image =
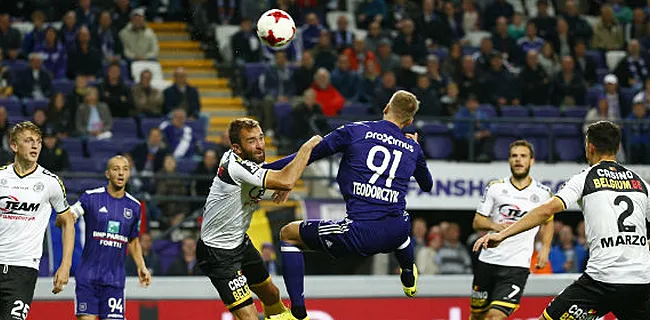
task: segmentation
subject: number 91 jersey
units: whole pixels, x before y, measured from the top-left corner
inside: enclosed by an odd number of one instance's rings
[[[584,214],[587,243],[589,250],[589,260],[585,272],[595,280],[612,284],[632,284],[650,283],[650,252],[648,248],[646,221],[650,213],[650,206],[647,183],[634,172],[612,161],[603,161],[571,178],[555,196],[563,202],[565,209],[577,201]]]

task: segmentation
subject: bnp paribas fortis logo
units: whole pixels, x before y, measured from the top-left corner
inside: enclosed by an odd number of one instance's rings
[[[111,233],[115,234],[119,233],[120,227],[120,222],[118,221],[109,221],[108,224],[107,229],[107,233]]]

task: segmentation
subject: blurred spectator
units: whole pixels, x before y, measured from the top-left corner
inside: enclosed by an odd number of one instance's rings
[[[512,5],[505,0],[496,0],[490,4],[486,7],[483,22],[483,30],[492,30],[494,27],[497,19],[502,16],[510,20],[513,18],[514,13],[514,9]]]
[[[586,248],[587,244],[586,233],[584,220],[581,220],[576,227],[576,239],[578,243]]]
[[[63,24],[60,29],[58,39],[63,43],[65,48],[69,50],[73,49],[76,45],[77,39],[77,29],[78,31],[77,22],[76,12],[71,10],[67,12],[63,18]]]
[[[454,116],[454,126],[453,130],[454,142],[454,159],[461,161],[467,161],[469,156],[468,153],[469,145],[473,140],[475,153],[477,155],[476,159],[480,161],[485,161],[491,159],[493,143],[489,124],[483,121],[489,117],[484,112],[478,109],[479,102],[475,95],[469,95],[465,104]]]
[[[354,33],[349,28],[349,22],[347,16],[343,15],[339,15],[337,19],[337,27],[335,31],[332,31],[331,38],[332,36],[332,44],[335,50],[340,53],[345,49],[351,47],[355,39]]]
[[[294,64],[300,61],[303,53],[297,41],[292,41],[286,46],[282,49],[286,54],[288,61]],[[278,51],[268,46],[263,46],[263,54],[265,62],[271,64],[275,62],[275,53]]]
[[[592,85],[596,84],[598,80],[598,76],[596,71],[597,67],[597,63],[592,56],[587,55],[587,48],[586,43],[582,40],[577,40],[574,45],[573,56],[577,68],[584,77],[587,87],[591,87]]]
[[[45,41],[45,30],[44,26],[45,20],[45,14],[41,11],[34,11],[31,15],[33,27],[33,30],[26,34],[22,45],[22,51],[24,55],[28,55],[31,53]]]
[[[5,13],[0,13],[0,48],[4,54],[4,58],[7,60],[13,60],[17,59],[20,53],[21,46],[22,40],[22,36],[19,31],[11,26],[9,14]]]
[[[333,70],[335,65],[337,61],[337,57],[336,52],[332,49],[330,33],[326,30],[322,30],[320,35],[318,44],[312,51],[314,59],[314,64],[315,68],[324,68],[329,71]]]
[[[435,0],[422,0],[422,12],[419,16],[416,21],[416,27],[418,31],[423,38],[426,44],[432,46],[437,43],[435,41],[439,35],[438,28],[443,24],[435,11]]]
[[[453,81],[458,82],[460,78],[461,74],[461,69],[463,53],[462,48],[460,42],[454,42],[450,47],[449,52],[449,56],[444,59],[442,66],[442,72],[450,76]]]
[[[82,104],[89,89],[90,88],[87,83],[86,77],[80,75],[80,76],[75,77],[75,83],[73,91],[70,93],[66,99],[66,101],[70,108],[74,119],[76,113],[80,104]]]
[[[379,41],[377,50],[378,54],[377,59],[382,74],[386,72],[397,72],[400,67],[401,62],[400,57],[396,54],[392,52],[391,45],[391,41],[388,39],[383,39]]]
[[[476,64],[474,59],[470,55],[465,55],[462,60],[461,71],[459,80],[458,85],[459,95],[463,98],[467,98],[471,94],[479,94],[481,84],[480,83],[479,73],[476,69]]]
[[[568,23],[563,19],[557,19],[557,26],[555,34],[550,34],[549,40],[552,41],[554,49],[559,56],[565,56],[573,54],[573,49],[575,40],[569,31],[568,27]]]
[[[202,175],[206,177],[192,180],[190,188],[190,192],[192,196],[197,197],[205,198],[209,193],[213,178],[215,177],[218,167],[218,158],[217,151],[213,149],[209,149],[204,152],[202,160],[197,167],[192,173],[194,175]],[[200,206],[202,203],[196,203]]]
[[[472,32],[480,30],[480,13],[475,4],[473,0],[462,0],[462,27],[465,32]]]
[[[319,68],[315,74],[313,83],[312,84],[312,88],[316,93],[316,101],[322,106],[323,114],[329,117],[338,115],[338,114],[343,107],[345,100],[339,91],[331,84],[330,78],[330,74],[325,68]]]
[[[123,52],[122,44],[117,31],[112,24],[112,19],[109,11],[102,11],[100,15],[97,27],[91,30],[93,43],[101,53],[105,61],[110,62],[118,62]]]
[[[7,98],[13,94],[12,79],[10,67],[2,64],[3,56],[2,50],[0,47],[0,98]]]
[[[373,108],[372,113],[376,115],[382,114],[383,110],[390,100],[394,93],[398,90],[396,76],[392,71],[387,71],[383,73],[381,85],[375,89],[374,99],[371,107]]]
[[[418,74],[413,71],[414,63],[413,58],[408,55],[403,55],[401,58],[401,66],[397,73],[397,86],[410,90],[416,86]]]
[[[152,74],[150,70],[146,69],[140,73],[140,82],[132,87],[132,95],[136,113],[138,116],[145,117],[161,117],[163,114],[163,105],[164,101],[162,92],[158,89],[151,86]]]
[[[319,21],[318,17],[315,13],[311,12],[306,15],[305,19],[305,23],[300,29],[299,33],[301,38],[302,44],[302,48],[305,50],[310,50],[315,47],[318,43],[321,32],[326,29]]]
[[[447,86],[445,94],[440,100],[442,110],[441,111],[443,116],[449,116],[449,117],[453,116],[458,112],[460,100],[459,97],[460,92],[457,84],[451,81]]]
[[[361,72],[367,60],[376,60],[375,54],[366,48],[365,41],[362,39],[356,39],[353,44],[352,48],[345,49],[343,53],[347,56],[348,60],[351,70],[357,72]]]
[[[586,133],[589,125],[598,121],[605,120],[615,121],[619,119],[612,116],[614,115],[609,113],[609,109],[608,100],[606,95],[602,95],[597,102],[597,107],[590,109],[587,113],[584,121],[583,132]]]
[[[11,150],[9,143],[10,139],[9,138],[11,128],[9,123],[7,111],[5,107],[0,105],[0,148],[9,151]]]
[[[252,21],[244,18],[240,22],[240,29],[232,36],[231,41],[232,56],[236,65],[240,65],[245,63],[260,62],[262,58],[262,46],[259,39],[252,29]]]
[[[179,108],[183,109],[190,118],[191,119],[198,119],[200,112],[200,103],[199,94],[197,88],[188,84],[186,71],[181,67],[175,69],[174,74],[174,83],[163,91],[164,101],[164,105],[163,109],[164,113],[168,113],[174,109]]]
[[[537,0],[537,16],[534,18],[532,20],[537,27],[538,36],[544,39],[550,39],[555,32],[557,24],[556,19],[549,14],[549,5],[548,0]]]
[[[293,85],[292,78],[293,71],[288,64],[285,51],[277,51],[275,54],[275,64],[269,67],[260,75],[259,82],[260,88],[264,95],[264,101],[260,104],[259,109],[254,111],[258,118],[261,119],[262,127],[267,134],[272,136],[275,125],[275,116],[274,107],[275,103],[287,103],[295,94],[295,89]]]
[[[121,30],[128,24],[130,20],[130,16],[132,9],[129,0],[115,0],[115,7],[113,8],[112,15],[113,24],[116,30]]]
[[[348,102],[356,102],[359,97],[359,88],[361,80],[359,76],[355,71],[351,69],[350,63],[347,55],[341,54],[338,59],[337,67],[331,72],[331,82],[334,87],[343,97]]]
[[[388,9],[385,0],[367,0],[359,3],[357,10],[357,27],[363,29],[368,29],[370,24],[375,23],[379,24],[386,21]]]
[[[592,47],[595,49],[606,50],[619,50],[623,48],[624,38],[623,29],[619,22],[615,20],[614,13],[612,7],[608,5],[604,5],[601,9],[601,14],[600,19],[597,23],[594,28],[592,43]]]
[[[416,257],[420,250],[426,246],[427,224],[425,219],[421,218],[415,218],[412,222],[411,240],[414,241],[414,250]]]
[[[402,23],[402,27],[399,34],[395,40],[392,48],[395,53],[401,56],[406,55],[411,55],[416,62],[424,61],[427,54],[427,51],[424,40],[415,32],[415,27],[412,19],[405,19]]]
[[[101,52],[91,45],[91,37],[89,29],[82,25],[78,30],[77,35],[77,41],[76,46],[68,50],[68,77],[73,78],[80,75],[86,77],[90,80],[94,80],[101,77],[103,73]]]
[[[561,71],[561,67],[560,60],[558,55],[555,51],[551,42],[547,41],[544,45],[541,52],[538,56],[539,63],[549,77],[553,80],[556,78],[557,74]]]
[[[428,231],[426,247],[422,248],[416,255],[416,265],[420,274],[426,274],[430,275],[439,273],[439,267],[438,263],[439,259],[438,253],[443,244],[443,239],[440,228],[439,226],[432,226]]]
[[[400,29],[403,25],[404,20],[409,19],[413,19],[419,15],[420,9],[416,3],[412,1],[404,0],[395,0],[389,9],[389,11],[387,14],[388,26],[392,29]]]
[[[570,32],[577,38],[581,38],[587,41],[591,40],[593,32],[590,25],[581,15],[575,0],[566,0],[564,19],[568,22]]]
[[[141,143],[137,145],[130,152],[133,159],[134,166],[137,170],[137,171],[147,175],[150,175],[161,170],[163,166],[165,156],[169,153],[163,141],[163,134],[160,128],[154,127],[149,130],[146,142]]]
[[[217,8],[219,19],[220,24],[227,25],[231,23],[234,17],[236,7],[235,0],[217,0]]]
[[[70,133],[74,131],[73,116],[70,106],[66,103],[66,99],[63,93],[57,92],[51,97],[47,112],[47,118],[50,126],[52,127],[59,137],[67,137]]]
[[[314,61],[312,53],[309,51],[305,51],[302,56],[301,62],[299,67],[294,70],[292,76],[292,83],[295,90],[296,96],[301,95],[311,86],[311,82],[313,81],[316,70],[314,66]]]
[[[170,151],[175,159],[187,158],[192,156],[194,152],[194,140],[192,132],[192,128],[186,125],[186,113],[184,109],[178,108],[171,111],[170,120],[163,121],[159,126],[162,131]]]
[[[93,29],[96,25],[97,13],[97,9],[91,6],[91,0],[79,0],[78,5],[76,10],[77,24],[78,27],[85,26],[89,29]]]
[[[160,263],[160,259],[157,253],[152,250],[153,243],[151,235],[148,233],[142,233],[139,237],[139,241],[142,251],[142,253],[145,263],[151,274],[157,276],[162,275],[162,268]],[[125,270],[127,276],[138,276],[137,269],[136,265],[131,255],[127,255],[125,259]]]
[[[172,263],[169,267],[167,271],[167,276],[199,276],[203,274],[199,267],[197,263],[196,254],[196,240],[188,237],[182,240],[182,250],[181,254],[177,260]]]
[[[639,92],[633,97],[633,101],[642,100],[645,107],[650,111],[650,78],[647,78],[644,84],[644,90]]]
[[[29,56],[29,68],[20,72],[17,77],[17,82],[14,87],[15,93],[19,98],[41,99],[50,97],[52,93],[52,79],[50,73],[42,67],[42,59],[40,53],[31,53]]]
[[[40,132],[44,132],[47,124],[47,117],[45,111],[45,110],[39,108],[39,109],[34,110],[31,121],[42,131]]]
[[[158,172],[162,177],[156,181],[155,195],[159,197],[172,196],[185,196],[188,194],[185,180],[179,177],[178,178],[177,166],[177,162],[172,155],[166,155],[164,159],[162,171]],[[158,202],[158,208],[160,208],[164,222],[169,226],[172,227],[176,226],[182,222],[184,218],[190,211],[189,203],[183,201],[173,200],[163,200]],[[172,239],[179,235],[172,233]]]
[[[549,91],[551,82],[548,76],[542,67],[538,64],[538,54],[536,50],[531,50],[527,52],[526,63],[519,75],[519,82],[522,87],[522,105],[544,105],[548,103],[549,99]]]
[[[453,2],[444,2],[444,8],[435,26],[436,35],[434,39],[434,43],[439,46],[448,47],[454,42],[464,37],[465,33],[462,28],[462,24],[457,18],[455,6]]]
[[[146,25],[143,9],[136,9],[131,12],[131,21],[118,33],[123,46],[124,52],[124,56],[131,61],[150,60],[158,58],[159,48],[157,37],[153,30]]]
[[[231,149],[231,144],[228,130],[223,130],[221,134],[221,138],[218,142],[216,146],[217,153],[219,157],[229,150]]]
[[[371,22],[368,28],[368,32],[364,40],[365,45],[367,49],[376,54],[379,43],[382,39],[390,39],[391,37],[390,33],[382,29],[380,22]]]
[[[534,22],[528,21],[526,28],[526,35],[518,40],[517,43],[522,53],[522,57],[526,55],[528,51],[532,50],[541,51],[545,43],[543,39],[537,36],[537,28]]]
[[[474,53],[473,56],[477,68],[479,72],[484,72],[490,70],[490,56],[495,53],[492,41],[489,37],[484,37],[481,41],[479,51]]]
[[[519,92],[515,77],[504,67],[503,60],[500,54],[496,53],[490,57],[490,62],[491,66],[490,70],[483,75],[481,82],[482,91],[484,95],[484,100],[498,107],[509,105],[519,105]]]
[[[314,135],[321,135],[328,131],[328,125],[326,121],[323,117],[323,113],[321,105],[316,102],[316,92],[310,88],[305,91],[303,95],[303,101],[295,106],[292,112],[293,124],[302,124],[294,126],[295,146],[297,148]]]
[[[623,25],[624,25],[633,21],[633,12],[631,8],[627,5],[624,0],[608,0],[607,2],[611,5],[614,12],[615,18]],[[629,3],[634,0],[628,0]]]
[[[471,258],[467,249],[463,244],[459,242],[460,232],[460,226],[456,223],[450,223],[448,230],[444,233],[445,237],[445,242],[438,252],[439,270],[441,274],[467,274],[471,273]]]
[[[508,34],[507,26],[507,19],[504,17],[499,17],[496,22],[496,27],[491,39],[494,49],[495,49],[507,55],[508,61],[513,62],[518,62],[521,56],[519,48],[516,41]]]
[[[438,97],[445,93],[444,92],[449,81],[448,75],[441,73],[440,69],[440,65],[438,57],[434,55],[429,55],[427,59],[426,72],[426,76],[428,76],[432,88]]]
[[[583,271],[584,262],[587,257],[587,250],[581,245],[576,242],[570,226],[563,226],[559,234],[560,243],[552,247],[549,256],[549,260],[553,269],[553,273],[578,273]]]
[[[526,25],[523,20],[521,13],[514,13],[513,17],[508,26],[508,34],[516,41],[524,36],[526,31]]]
[[[609,108],[608,112],[610,117],[619,119],[626,116],[630,113],[630,107],[623,97],[619,92],[618,87],[618,80],[616,76],[612,74],[607,74],[604,79],[605,95],[607,99]]]
[[[360,78],[359,95],[359,102],[366,103],[372,103],[375,90],[381,83],[377,65],[374,60],[367,60],[364,67]]]
[[[552,103],[556,105],[584,105],[585,102],[586,86],[581,74],[575,71],[575,65],[573,59],[569,56],[562,57],[561,71],[555,76],[555,86],[553,90],[554,94]]]
[[[261,256],[265,266],[268,271],[270,275],[277,275],[279,268],[277,267],[275,251],[274,246],[270,243],[266,242],[262,244]]]
[[[633,88],[639,90],[641,89],[646,79],[649,78],[649,70],[650,66],[648,64],[650,61],[645,56],[641,54],[639,40],[634,39],[629,42],[627,50],[627,56],[618,63],[614,72],[620,80],[623,86]]]
[[[52,128],[48,128],[43,131],[43,146],[39,156],[38,163],[39,165],[52,172],[68,171],[70,168],[68,153],[59,143],[56,133]]]
[[[112,117],[125,118],[135,114],[135,110],[132,99],[131,90],[124,82],[121,76],[121,71],[119,62],[113,62],[108,66],[106,79],[100,84],[101,100],[104,101],[109,106]]]
[[[627,160],[632,164],[645,164],[649,162],[650,156],[650,128],[648,112],[642,99],[639,99],[634,101],[632,112],[627,118],[629,120],[646,120],[646,123],[637,123],[627,124],[624,128],[624,136],[627,140],[627,146],[629,146],[629,157]]]
[[[98,90],[91,86],[84,98],[84,103],[79,106],[76,116],[76,127],[77,133],[83,136],[88,136],[100,139],[109,139],[112,135],[111,131],[113,122],[113,119],[108,106],[103,102],[98,102]]]
[[[629,23],[624,26],[625,40],[627,44],[632,39],[640,39],[644,38],[649,35],[647,31],[647,17],[645,12],[640,8],[634,9],[634,13],[633,22]]]
[[[38,53],[42,56],[44,66],[52,75],[56,79],[62,79],[66,77],[67,67],[68,62],[67,59],[67,51],[63,43],[57,39],[57,30],[53,27],[50,26],[45,29],[43,42],[36,45],[34,51]]]

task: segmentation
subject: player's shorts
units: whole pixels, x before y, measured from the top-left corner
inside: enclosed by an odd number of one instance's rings
[[[402,216],[389,216],[376,220],[370,220],[354,221],[347,218],[340,220],[304,220],[300,226],[300,234],[303,242],[310,250],[323,251],[334,257],[357,256],[367,256],[376,254],[393,252],[406,242],[409,238],[411,221],[408,213],[404,212]]]
[[[597,281],[586,274],[583,275],[562,291],[547,307],[543,313],[544,319],[555,320],[566,319],[595,320],[611,312],[619,319],[632,320],[645,320],[650,319],[650,284],[610,284]]]
[[[126,303],[124,296],[124,287],[118,287],[93,283],[77,279],[75,290],[75,315],[94,315],[99,317],[99,319],[125,319],[124,315]]]
[[[37,270],[29,267],[13,266],[0,264],[0,320],[25,320],[29,312],[33,297],[38,274]]]
[[[486,263],[479,260],[475,267],[472,287],[471,304],[471,313],[482,313],[486,312],[490,309],[495,309],[501,311],[509,316],[519,308],[520,301],[529,275],[529,269],[521,267],[503,266]]]
[[[268,272],[258,250],[254,246],[247,235],[244,242],[234,249],[221,249],[208,246],[201,240],[198,241],[196,252],[198,264],[204,274],[208,276],[219,294],[221,299],[230,311],[234,311],[253,303],[250,288],[262,285],[271,280]]]

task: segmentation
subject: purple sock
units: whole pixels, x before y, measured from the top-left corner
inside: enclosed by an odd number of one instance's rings
[[[307,316],[304,299],[304,257],[302,251],[297,247],[281,240],[282,270],[285,285],[291,300],[291,309],[293,316],[299,319],[303,319]]]
[[[402,270],[401,280],[403,284],[409,287],[414,286],[415,279],[413,274],[414,256],[414,247],[413,242],[409,237],[408,243],[406,242],[395,251],[395,255]]]

